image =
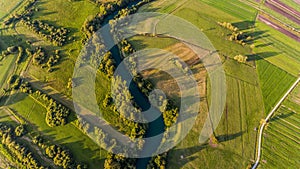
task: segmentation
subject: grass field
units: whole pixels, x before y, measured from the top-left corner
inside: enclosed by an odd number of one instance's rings
[[[6,79],[10,76],[8,75],[12,72],[10,70],[14,67],[15,61],[17,57],[18,56],[12,55],[10,55],[6,57],[1,61],[0,62],[0,84],[1,88],[2,86],[6,81]]]
[[[277,31],[265,24],[257,21],[256,26],[257,32],[261,32],[260,38],[255,41],[256,49],[255,47],[254,51],[259,57],[263,58],[271,63],[284,70],[295,76],[297,76],[300,71],[300,51],[298,42],[290,38],[278,31]]]
[[[226,35],[231,32],[218,26],[216,22],[230,22],[241,29],[252,34],[253,38],[257,38],[257,33],[248,28],[253,24],[256,12],[254,9],[238,1],[215,1],[205,0],[201,1],[191,0],[183,2],[174,1],[164,1],[154,2],[147,6],[143,7],[141,11],[156,10],[160,12],[171,13],[184,19],[195,25],[204,32],[221,55],[230,56],[225,61],[224,66],[227,77],[227,104],[221,121],[216,131],[216,136],[220,142],[216,148],[209,145],[199,145],[198,140],[199,135],[206,116],[207,109],[206,98],[201,104],[201,110],[196,123],[192,130],[182,142],[170,151],[168,158],[168,164],[167,168],[221,168],[232,168],[233,165],[236,168],[244,168],[251,163],[250,160],[254,158],[254,153],[256,133],[254,128],[258,126],[260,119],[264,116],[263,101],[262,94],[259,85],[259,79],[254,68],[248,65],[239,63],[229,58],[233,58],[236,54],[248,55],[252,54],[251,49],[226,40]],[[156,46],[150,42],[147,38],[139,38],[143,44],[148,44],[144,47]]]
[[[31,127],[31,131],[33,135],[41,134],[52,141],[68,148],[73,155],[75,160],[82,162],[87,163],[90,168],[98,168],[103,165],[103,161],[106,155],[105,151],[99,149],[99,146],[95,143],[87,136],[86,136],[78,129],[74,125],[70,123],[64,126],[54,127],[52,128],[47,125],[45,121],[45,115],[46,109],[41,105],[36,102],[30,97],[24,94],[16,94],[8,104],[8,106],[17,112],[21,116],[27,120]]]
[[[296,80],[296,77],[295,77],[281,69],[275,66],[264,60],[260,60],[258,61],[257,62],[257,67],[260,80],[260,84],[264,100],[265,110],[267,114],[276,104],[280,99]]]
[[[153,10],[159,12],[166,13],[170,13],[183,19],[184,19],[199,28],[206,35],[217,50],[219,50],[219,54],[231,57],[232,58],[238,54],[246,55],[251,53],[251,49],[248,47],[244,47],[240,45],[235,42],[231,42],[226,39],[228,39],[227,35],[231,32],[221,27],[216,22],[229,22],[233,24],[248,33],[251,30],[246,30],[253,24],[253,20],[255,15],[255,10],[248,6],[247,12],[244,13],[239,9],[232,8],[231,4],[224,1],[219,1],[212,4],[212,1],[208,1],[190,0],[184,2],[172,0],[173,1],[159,1],[151,3],[145,6],[141,10],[142,12],[147,11]],[[245,4],[235,0],[230,2],[241,5],[240,6],[244,8]],[[224,6],[224,10],[219,9],[217,6]],[[226,9],[230,9],[235,12],[229,13]],[[248,18],[246,20],[243,18]]]
[[[73,1],[73,2],[62,0],[40,0],[36,5],[40,10],[34,14],[33,19],[37,19],[42,20],[53,25],[66,28],[71,31],[70,35],[76,40],[73,42],[71,42],[62,47],[55,47],[50,44],[40,42],[35,45],[45,46],[48,50],[57,49],[62,50],[62,60],[59,65],[55,67],[56,71],[49,73],[45,70],[35,66],[30,66],[29,73],[30,74],[35,77],[42,81],[45,79],[47,79],[54,82],[50,85],[60,92],[66,92],[66,86],[68,79],[72,77],[75,62],[77,58],[82,47],[81,41],[82,35],[80,30],[85,20],[88,16],[92,16],[96,14],[99,10],[97,6],[85,0],[83,1]],[[18,28],[22,34],[25,34],[25,36],[30,37],[36,39],[36,35],[33,34],[29,31],[22,31],[26,28]]]
[[[3,0],[5,1],[1,1],[0,4],[0,21],[1,19],[1,18],[5,16],[9,13],[11,13],[11,11],[18,7],[18,5],[23,1],[21,0],[7,1]]]
[[[299,85],[283,104],[271,119],[265,132],[263,141],[262,158],[263,161],[260,168],[286,168],[288,165],[288,168],[297,168],[300,164],[300,147],[299,149],[300,131],[299,125],[300,119],[300,87]]]
[[[201,111],[197,122],[193,129],[184,140],[169,153],[168,164],[168,168],[196,168],[200,166],[203,168],[218,168],[222,165],[222,168],[230,168],[233,166],[236,168],[244,168],[249,164],[251,159],[254,159],[254,152],[256,133],[254,129],[258,124],[259,121],[263,116],[264,111],[262,107],[263,103],[260,89],[257,85],[258,79],[255,74],[255,70],[245,65],[237,65],[237,63],[229,60],[225,64],[224,66],[227,71],[227,104],[221,120],[215,134],[219,142],[218,146],[215,148],[209,145],[199,145],[198,140],[199,134],[199,130],[202,126],[201,117],[205,111]],[[248,74],[236,73],[234,68],[238,69],[243,68]],[[183,155],[184,159],[179,158]]]

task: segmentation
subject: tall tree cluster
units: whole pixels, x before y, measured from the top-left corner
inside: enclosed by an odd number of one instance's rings
[[[10,126],[7,125],[3,123],[0,123],[0,134],[1,144],[3,144],[15,157],[17,161],[23,165],[23,167],[31,169],[40,169],[45,168],[39,164],[37,160],[31,151],[21,144],[17,142],[16,135],[14,135],[14,129]],[[15,130],[20,130],[20,128],[16,128]]]
[[[58,28],[54,26],[47,23],[43,22],[39,20],[35,20],[25,19],[22,18],[21,20],[21,24],[25,25],[27,27],[32,31],[41,37],[48,41],[52,42],[54,45],[59,46],[63,46],[67,41],[67,36],[69,32],[66,28],[60,27],[62,28]]]

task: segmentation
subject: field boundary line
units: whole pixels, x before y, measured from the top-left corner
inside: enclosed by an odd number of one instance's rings
[[[288,96],[296,87],[300,81],[300,76],[296,81],[286,93],[275,106],[268,115],[263,121],[260,128],[259,133],[257,148],[257,153],[256,151],[257,157],[255,158],[257,158],[255,163],[252,168],[252,169],[256,169],[259,164],[261,156],[262,139],[263,132],[265,127],[267,124],[267,123],[273,115],[283,102]]]

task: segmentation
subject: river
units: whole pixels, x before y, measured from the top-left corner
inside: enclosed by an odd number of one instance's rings
[[[141,91],[138,87],[135,82],[131,81],[129,89],[134,99],[134,100],[137,104],[142,110],[143,111],[145,111],[149,109],[151,104],[150,103],[148,99]],[[158,135],[164,132],[165,127],[162,115],[160,115],[157,119],[149,123],[148,122],[148,126],[145,137],[147,138]],[[114,45],[110,50],[114,59],[116,63],[116,67],[122,62],[123,58],[119,49],[118,45]],[[147,152],[155,152],[160,144],[161,142],[161,138],[159,141],[155,142],[145,142],[142,152],[144,151]],[[102,29],[101,35],[102,35],[105,44],[110,44],[114,43],[113,37],[110,31],[112,29]],[[147,157],[149,158],[138,158],[137,161],[136,167],[139,169],[146,169],[148,164],[151,159],[151,157]],[[116,13],[113,14],[107,17],[106,21],[103,23],[108,23],[110,19],[113,19],[116,14]],[[130,73],[128,69],[125,69],[121,71],[126,75],[124,76],[130,76]],[[157,109],[153,111],[160,111]],[[158,112],[153,112],[154,113],[160,113]],[[130,4],[129,6],[130,6],[134,4]],[[152,112],[148,112],[148,113],[152,113]]]

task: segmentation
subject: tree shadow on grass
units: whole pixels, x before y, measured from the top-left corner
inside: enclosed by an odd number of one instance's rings
[[[228,134],[220,135],[216,137],[219,143],[220,143],[228,141],[233,140],[241,136],[245,133],[244,131],[240,131],[240,132],[232,134]]]
[[[287,118],[294,115],[295,114],[297,114],[295,112],[291,111],[289,113],[281,114],[275,116],[269,120],[269,122],[273,122],[278,121],[278,120]]]
[[[207,142],[206,144],[199,146],[195,146],[187,148],[177,149],[176,148],[169,151],[169,153],[174,155],[173,158],[176,158],[179,160],[176,163],[176,168],[181,168],[188,163],[198,158],[194,156],[195,157],[191,156],[199,152],[208,147],[208,146]],[[174,160],[176,159],[172,159]]]
[[[261,44],[256,46],[256,48],[261,48],[273,45],[275,43],[267,43],[265,44]]]
[[[25,99],[24,98],[27,96],[25,94],[15,93],[16,94],[9,95],[5,95],[0,97],[0,106],[8,106],[21,101]],[[5,104],[5,103],[10,97],[11,99],[11,100]]]
[[[280,54],[282,53],[276,52],[260,52],[262,53],[251,54],[245,55],[248,57],[247,61],[252,61],[264,59],[275,56]]]
[[[255,25],[255,23],[256,22],[247,20],[245,21],[244,21],[232,23],[232,25],[239,28],[239,30],[244,30],[249,29]]]

